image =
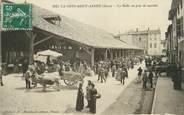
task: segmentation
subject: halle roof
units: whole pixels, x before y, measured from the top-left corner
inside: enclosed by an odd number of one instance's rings
[[[60,16],[57,14],[43,8],[41,8],[35,5],[32,6],[33,18],[33,26],[44,31],[46,31],[50,33],[58,36],[62,39],[64,38],[72,40],[91,47],[98,48],[103,48],[122,49],[140,49],[138,50],[142,49],[131,45],[129,45],[124,42],[115,39],[113,35],[101,29],[88,25],[72,19],[64,16]],[[61,20],[60,25],[56,25],[49,22],[45,19],[52,18],[58,18],[56,17],[60,17]]]
[[[115,37],[111,34],[101,29],[85,24],[65,16],[60,16],[61,20],[61,21],[60,25],[55,25],[45,20],[45,18],[58,17],[58,14],[55,14],[45,9],[43,9],[35,5],[33,5],[33,24],[36,27],[40,29],[56,35],[61,36],[68,39],[79,42],[80,43],[96,48],[105,48],[124,49],[140,49],[140,48],[133,46],[127,44],[114,38]],[[38,13],[34,13],[35,11]]]

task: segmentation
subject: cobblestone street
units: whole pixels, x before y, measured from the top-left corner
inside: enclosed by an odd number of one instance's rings
[[[46,92],[42,92],[42,87],[40,86],[34,89],[28,90],[25,89],[25,83],[23,79],[21,78],[21,74],[12,74],[10,75],[4,76],[4,82],[5,86],[1,87],[0,88],[1,95],[0,96],[0,112],[3,113],[30,113],[28,114],[34,113],[32,114],[39,113],[52,113],[59,114],[57,113],[68,114],[80,114],[77,112],[75,112],[75,106],[77,93],[77,89],[75,88],[65,86],[61,81],[61,89],[60,91],[56,91],[52,86],[48,87]],[[126,83],[124,86],[119,82],[110,76],[109,77],[106,83],[101,83],[97,80],[97,76],[91,77],[86,77],[85,79],[84,88],[83,88],[85,92],[85,89],[87,80],[90,80],[96,84],[96,87],[98,91],[102,96],[98,101],[97,99],[97,114],[101,114],[108,106],[112,104],[124,89],[136,78],[137,70],[137,65],[133,70],[129,70],[129,77],[130,78],[126,79]],[[85,108],[83,112],[81,113],[87,114],[87,110]]]

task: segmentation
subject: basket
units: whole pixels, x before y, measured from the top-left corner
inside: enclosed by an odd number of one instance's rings
[[[96,96],[97,99],[101,98],[101,94],[97,93]]]

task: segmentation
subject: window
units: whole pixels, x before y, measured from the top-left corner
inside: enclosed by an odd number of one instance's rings
[[[152,43],[150,43],[150,48],[152,48]]]
[[[179,18],[181,19],[177,19],[177,27],[176,28],[178,38],[180,36],[184,36],[183,31],[183,17]]]
[[[179,51],[179,60],[183,59],[182,58],[182,53],[183,52]]]
[[[139,41],[141,42],[141,37],[139,37]]]
[[[183,15],[180,20],[180,30],[181,28],[180,32],[181,36],[184,36],[183,27],[183,23],[184,19],[183,21]]]
[[[177,9],[179,15],[180,11],[179,4],[177,8]]]
[[[154,47],[155,48],[157,48],[157,44],[155,42]]]
[[[156,35],[154,39],[155,40],[157,40]]]
[[[184,0],[181,0],[181,10],[183,7],[183,2],[182,1]]]

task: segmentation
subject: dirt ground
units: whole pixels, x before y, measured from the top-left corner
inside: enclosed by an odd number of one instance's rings
[[[154,89],[150,89],[144,90],[142,88],[142,83],[137,83],[135,79],[120,95],[115,102],[108,107],[102,114],[102,115],[121,114],[150,114],[151,112],[152,105],[154,96]]]

